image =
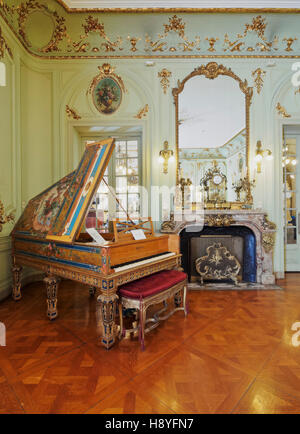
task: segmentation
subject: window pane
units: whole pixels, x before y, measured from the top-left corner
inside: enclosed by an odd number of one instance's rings
[[[296,244],[297,242],[297,233],[296,229],[292,228],[288,228],[287,231],[287,244]]]
[[[128,171],[128,175],[138,175],[138,159],[128,159],[127,162]]]
[[[296,221],[296,210],[287,210],[286,213],[286,225],[289,226],[296,226],[297,222]]]
[[[136,141],[128,141],[127,144],[127,154],[129,158],[136,157],[138,157],[138,142]]]
[[[122,207],[117,203],[117,210],[119,211],[123,211],[122,206],[124,209],[125,210],[127,210],[127,195],[125,194],[117,194],[117,197],[120,202],[121,203]]]
[[[287,191],[286,194],[286,209],[296,209],[296,194],[295,192]]]
[[[127,173],[127,169],[126,160],[124,159],[117,159],[116,162],[116,175],[126,175]]]
[[[128,194],[128,210],[130,214],[134,213],[139,211],[139,195],[137,194]]]
[[[106,184],[102,181],[101,181],[98,191],[99,194],[107,194],[108,192],[108,188]],[[106,183],[108,183],[108,178],[106,176],[102,179],[105,179]]]
[[[126,142],[124,141],[116,142],[116,158],[126,158]]]
[[[128,179],[128,192],[131,193],[138,193],[139,189],[138,190],[139,184],[139,178],[136,176],[129,176]]]
[[[107,211],[108,209],[108,195],[104,194],[101,194],[97,197],[99,197],[99,203],[97,207],[99,209],[104,210],[102,211]]]
[[[119,193],[127,193],[127,177],[117,177],[116,180],[116,192]]]

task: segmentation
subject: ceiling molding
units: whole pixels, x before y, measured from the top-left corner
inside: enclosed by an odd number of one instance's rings
[[[126,1],[125,6],[123,0],[55,0],[64,7],[66,11],[73,13],[80,12],[121,12],[134,13],[138,12],[142,13],[151,12],[161,13],[165,12],[190,13],[196,12],[197,13],[300,13],[300,0],[288,1],[275,1],[271,0],[261,1],[251,1],[251,7],[249,7],[249,1],[234,0],[230,1],[222,0],[215,1],[195,0],[189,0],[184,3],[184,7],[182,7],[182,0],[150,0],[152,1],[132,0]]]

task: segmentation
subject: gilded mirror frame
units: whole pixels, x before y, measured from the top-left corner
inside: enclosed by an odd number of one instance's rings
[[[250,183],[249,166],[250,158],[250,110],[253,94],[253,88],[248,86],[248,83],[246,79],[244,81],[239,77],[230,69],[221,64],[217,64],[216,62],[209,62],[208,64],[197,67],[181,81],[178,80],[177,87],[172,89],[175,107],[176,133],[176,185],[179,185],[179,100],[179,95],[184,89],[185,83],[190,79],[194,77],[203,75],[206,78],[211,80],[216,78],[221,75],[228,76],[237,81],[240,89],[244,93],[245,99],[245,108],[246,152],[246,175]]]

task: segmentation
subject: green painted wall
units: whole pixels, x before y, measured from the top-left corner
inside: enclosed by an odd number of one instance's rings
[[[275,159],[263,165],[263,172],[258,178],[254,194],[256,206],[262,206],[269,214],[270,219],[276,222],[279,227],[275,255],[275,272],[283,272],[284,264],[282,222],[281,131],[283,123],[300,123],[300,94],[295,94],[295,89],[291,83],[293,58],[273,58],[273,67],[268,58],[213,57],[214,53],[206,52],[212,57],[198,58],[175,58],[173,52],[163,53],[173,56],[162,58],[152,52],[154,66],[146,66],[146,57],[124,58],[103,58],[54,60],[48,57],[54,53],[43,54],[44,58],[39,58],[28,53],[5,22],[0,17],[0,26],[13,55],[13,59],[6,50],[4,61],[7,66],[7,86],[0,89],[1,154],[0,165],[0,198],[7,207],[14,207],[18,218],[28,200],[74,168],[80,156],[78,150],[81,140],[74,128],[80,126],[105,125],[141,126],[143,145],[143,183],[148,189],[153,185],[174,185],[176,165],[170,166],[168,175],[164,175],[157,163],[158,155],[165,139],[169,141],[171,148],[175,149],[175,113],[171,89],[195,68],[210,61],[216,61],[230,67],[240,78],[247,79],[249,86],[254,86],[253,72],[259,67],[266,71],[263,88],[259,95],[255,89],[250,114],[251,154],[251,166],[252,170],[256,141],[261,139],[264,147],[272,149]],[[123,80],[127,90],[119,110],[111,116],[102,115],[97,111],[87,90],[92,80],[99,73],[98,68],[106,61],[115,67],[115,71]],[[118,19],[122,21],[120,26],[124,34],[127,24],[134,21],[134,30],[145,33],[152,32],[153,38],[168,20],[168,14],[155,15],[146,20],[144,14],[126,17],[113,14],[108,16],[102,14],[101,18],[109,28],[110,21],[114,22]],[[8,295],[10,283],[9,259],[10,251],[9,233],[12,227],[9,223],[0,235],[0,299]],[[216,30],[224,35],[230,23],[235,33],[243,29],[245,24],[252,16],[227,15],[222,22],[214,16],[207,17],[211,20],[204,29],[208,36],[213,34]],[[289,16],[268,15],[268,39],[275,32],[286,36],[299,34],[298,26],[294,25],[300,15],[292,17],[289,25]],[[158,74],[165,67],[172,73],[168,90],[163,92]],[[284,106],[291,117],[285,120],[274,109],[278,101]],[[75,120],[66,116],[66,104],[80,115],[81,119]],[[197,16],[189,15],[186,21],[195,21],[191,35],[202,31],[196,20]],[[150,112],[140,121],[135,116],[148,103]],[[72,14],[68,19],[68,23],[77,23],[81,15]],[[285,55],[300,55],[296,48],[292,53],[284,51]],[[257,35],[249,34],[248,44]],[[153,209],[158,208],[159,203],[152,203]],[[199,14],[199,22],[204,18]],[[117,55],[115,51],[107,55]]]

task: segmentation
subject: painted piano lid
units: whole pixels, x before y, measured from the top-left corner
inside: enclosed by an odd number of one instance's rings
[[[109,138],[100,142],[95,142],[87,145],[83,156],[77,169],[37,196],[30,200],[23,213],[12,231],[12,235],[28,235],[46,239],[70,243],[74,241],[76,235],[80,229],[91,203],[105,172],[115,146],[114,139]]]

